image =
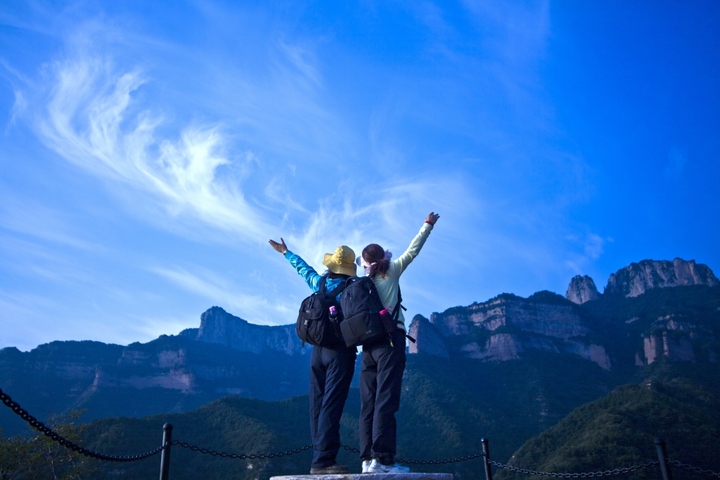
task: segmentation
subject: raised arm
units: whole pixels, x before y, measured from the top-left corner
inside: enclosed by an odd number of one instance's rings
[[[397,274],[400,275],[419,253],[428,237],[435,224],[439,218],[439,214],[432,212],[426,216],[426,218],[419,232],[412,240],[406,251],[398,258],[392,261],[392,265],[397,269]]]
[[[271,239],[269,243],[273,249],[285,256],[285,257],[296,270],[299,275],[303,278],[312,291],[318,291],[320,286],[321,275],[317,273],[315,269],[309,265],[299,256],[289,251],[282,237],[281,241],[277,242]]]

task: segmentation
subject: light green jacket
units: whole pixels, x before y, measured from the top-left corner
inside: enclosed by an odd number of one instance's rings
[[[376,274],[373,280],[383,305],[387,308],[394,308],[397,302],[399,287],[399,278],[408,266],[419,253],[432,230],[433,226],[425,222],[419,232],[413,239],[407,249],[402,255],[395,259],[391,260],[390,265],[385,275]],[[401,308],[398,318],[398,327],[406,331],[404,316]]]

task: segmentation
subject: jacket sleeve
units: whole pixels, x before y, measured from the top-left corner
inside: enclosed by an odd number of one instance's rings
[[[322,276],[316,272],[316,270],[305,262],[301,257],[287,250],[284,256],[296,270],[313,292],[318,291],[320,287],[320,281]]]
[[[417,235],[412,240],[406,251],[399,257],[391,262],[395,266],[398,276],[401,274],[419,253],[433,228],[433,226],[427,223],[424,223]]]

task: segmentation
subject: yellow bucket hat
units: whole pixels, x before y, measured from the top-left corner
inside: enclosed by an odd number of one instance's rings
[[[343,274],[352,276],[356,276],[357,268],[355,262],[355,252],[349,247],[341,244],[332,254],[326,253],[324,256],[323,265],[327,267],[332,272],[338,274]]]

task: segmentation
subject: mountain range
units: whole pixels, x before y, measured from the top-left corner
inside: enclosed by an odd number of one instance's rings
[[[490,438],[493,457],[503,462],[537,458],[521,449],[537,450],[530,441],[562,425],[576,409],[606,399],[624,385],[636,385],[649,381],[669,391],[679,382],[716,399],[720,392],[717,363],[720,352],[720,283],[709,267],[688,260],[635,262],[611,275],[602,294],[589,276],[571,278],[565,297],[545,290],[524,298],[506,292],[486,301],[413,318],[408,332],[418,341],[410,344],[399,423],[399,455],[408,459],[456,457],[478,452],[480,437]],[[296,448],[308,442],[306,400],[309,347],[303,347],[294,332],[294,325],[258,326],[234,316],[217,306],[202,313],[199,327],[143,344],[108,345],[97,342],[52,342],[25,353],[11,347],[0,350],[0,387],[33,414],[83,408],[91,425],[88,443],[106,450],[123,443],[103,432],[113,431],[129,442],[124,448],[135,454],[148,442],[148,422],[156,424],[152,446],[159,442],[162,423],[170,419],[197,438],[190,440],[178,427],[176,433],[191,443],[211,442],[216,449]],[[252,439],[234,431],[238,439],[222,447],[215,440],[233,437],[214,418],[241,418],[269,433],[263,443],[253,446]],[[286,472],[310,463],[299,453],[298,460],[255,463],[253,469],[243,465],[235,478],[251,478],[259,472]],[[353,389],[343,420],[343,441],[356,448],[358,396]],[[0,426],[7,435],[23,431],[22,422],[6,409],[0,412]],[[452,465],[456,478],[474,478],[481,465],[476,461]],[[189,473],[195,460],[190,459],[178,460]],[[215,424],[215,434],[201,428],[204,421]],[[348,463],[358,460],[346,452]],[[554,448],[544,439],[543,449]],[[418,470],[437,468],[418,466]]]

